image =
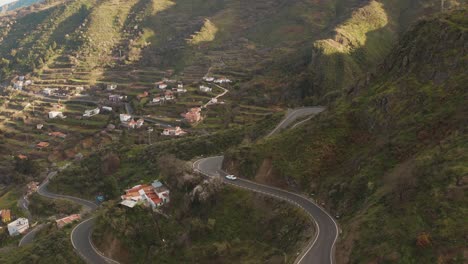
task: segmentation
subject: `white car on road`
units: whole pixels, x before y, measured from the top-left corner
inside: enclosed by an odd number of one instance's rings
[[[233,175],[226,175],[225,178],[231,180],[235,180],[238,178]]]

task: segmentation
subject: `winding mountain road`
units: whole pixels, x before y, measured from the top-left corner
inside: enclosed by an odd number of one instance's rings
[[[71,241],[74,249],[87,263],[96,264],[101,264],[118,263],[118,262],[106,257],[96,249],[92,242],[91,237],[94,221],[94,217],[86,219],[77,225],[71,232]],[[51,172],[44,182],[38,187],[38,194],[51,199],[63,199],[68,200],[83,206],[86,212],[91,212],[97,209],[98,205],[94,202],[76,197],[65,195],[55,194],[48,191],[47,187],[49,180],[55,176],[58,172]],[[32,241],[34,237],[32,237],[27,239],[28,243]]]
[[[317,231],[313,239],[304,250],[296,262],[300,264],[310,263],[315,264],[330,263],[334,263],[334,248],[338,235],[338,226],[334,219],[323,209],[311,200],[303,196],[294,193],[242,179],[234,181],[230,181],[224,178],[227,173],[221,169],[224,156],[216,156],[197,160],[193,165],[195,170],[209,177],[221,177],[225,183],[288,201],[305,210],[314,220]],[[71,238],[72,244],[75,250],[87,263],[98,264],[119,263],[103,255],[92,243],[91,236],[94,223],[94,217],[90,217],[77,225],[71,232]],[[96,210],[98,206],[94,202],[71,196],[51,193],[47,189],[48,181],[55,176],[58,172],[51,172],[43,183],[39,187],[37,192],[41,195],[53,199],[65,199],[81,205],[89,212]],[[297,119],[303,117],[316,114],[321,112],[325,109],[321,107],[309,107],[290,110],[280,124],[271,132],[266,136],[268,137],[289,126]],[[26,244],[32,241],[36,232],[31,233],[30,237],[25,237],[25,242],[19,244]]]
[[[303,264],[323,264],[328,263],[332,264],[335,262],[334,255],[335,246],[339,233],[338,225],[331,215],[313,201],[305,196],[262,184],[239,178],[234,181],[229,180],[224,177],[229,174],[222,170],[222,165],[224,156],[216,156],[198,160],[193,163],[193,169],[203,174],[208,177],[221,177],[224,183],[287,201],[301,208],[311,216],[316,226],[316,234],[294,263]],[[287,127],[299,118],[316,114],[321,112],[325,109],[321,107],[311,107],[309,108],[301,108],[289,111],[281,123],[271,132],[266,136],[269,137]]]

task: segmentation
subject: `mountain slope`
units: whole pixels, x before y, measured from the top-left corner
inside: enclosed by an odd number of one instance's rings
[[[127,1],[112,0],[79,0],[56,5],[26,15],[10,16],[0,18],[0,79],[8,79],[16,74],[33,72],[40,81],[42,71],[57,67],[62,64],[56,58],[69,57],[71,62],[70,68],[62,68],[71,74],[66,83],[94,84],[100,81],[108,81],[129,70],[146,70],[155,74],[171,69],[189,81],[196,81],[208,71],[243,81],[231,94],[234,98],[256,104],[297,104],[304,100],[309,103],[319,101],[323,98],[333,98],[336,93],[372,69],[389,51],[399,33],[420,17],[440,10],[440,0],[413,1],[337,0],[307,1],[263,0],[256,1],[144,0]],[[447,7],[465,0],[446,0]],[[149,83],[145,82],[137,87],[149,87]]]
[[[225,164],[230,171],[265,182],[314,193],[316,198],[341,218],[344,232],[338,248],[340,263],[398,262],[409,263],[432,263],[438,261],[461,263],[465,242],[466,226],[464,222],[468,214],[466,190],[468,167],[466,124],[468,115],[466,85],[468,80],[464,70],[468,65],[466,52],[467,28],[466,9],[437,17],[425,19],[414,26],[401,39],[374,75],[370,75],[354,85],[327,112],[307,123],[304,127],[290,131],[255,145],[245,145],[229,152]]]

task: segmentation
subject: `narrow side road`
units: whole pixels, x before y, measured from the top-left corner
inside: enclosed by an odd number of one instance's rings
[[[287,128],[298,119],[303,117],[310,116],[312,117],[324,111],[326,109],[323,107],[318,106],[316,107],[306,107],[293,109],[288,111],[284,119],[265,137],[269,137]],[[300,123],[302,122],[302,121],[298,123],[294,126],[294,127]]]

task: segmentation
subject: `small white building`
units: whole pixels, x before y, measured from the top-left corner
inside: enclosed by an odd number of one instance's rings
[[[114,102],[119,102],[123,100],[124,98],[124,96],[118,95],[109,95],[109,101]]]
[[[161,99],[162,100],[160,96],[158,96],[152,99],[152,103],[157,104],[157,103],[161,103]]]
[[[48,88],[44,88],[42,91],[43,94],[49,96],[54,94],[57,90],[57,89]]]
[[[177,88],[184,88],[184,85],[181,83],[180,82],[177,86]]]
[[[131,120],[132,118],[132,116],[127,114],[120,114],[120,121],[123,122],[127,122]]]
[[[18,219],[8,224],[8,229],[10,236],[14,236],[25,233],[29,227],[29,223],[28,219],[24,218],[18,218]]]
[[[16,81],[13,86],[14,86],[14,89],[18,90],[22,90],[23,88],[23,86],[24,82],[22,81]]]
[[[213,82],[221,84],[226,83],[232,83],[232,82],[231,80],[224,77],[217,79]]]
[[[203,76],[203,80],[207,82],[213,82],[215,80],[214,77],[205,76],[204,78]]]
[[[106,91],[107,90],[108,91],[112,91],[116,89],[117,87],[117,85],[115,84],[111,84],[107,85]]]
[[[163,90],[164,89],[165,89],[169,86],[167,84],[163,83],[162,83],[158,85],[158,88]]]
[[[94,108],[96,109],[89,110],[85,110],[85,114],[84,112],[83,117],[91,117],[100,113],[100,109],[98,108]]]
[[[202,85],[199,87],[200,91],[205,92],[211,92],[212,90],[213,89],[207,86]]]
[[[213,98],[210,100],[210,104],[217,104],[218,103],[218,99],[217,98]]]
[[[109,106],[102,106],[102,110],[104,111],[111,112],[113,111],[113,108]]]
[[[64,119],[62,118],[66,118],[66,116],[64,116],[62,112],[58,111],[50,111],[48,114],[48,117],[51,119],[60,118]]]

